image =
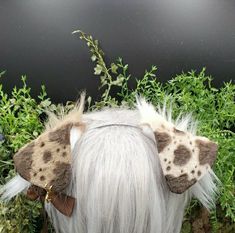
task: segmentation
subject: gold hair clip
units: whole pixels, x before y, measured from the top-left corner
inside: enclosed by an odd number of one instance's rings
[[[48,189],[48,185],[46,183],[45,188],[45,189],[47,193],[46,194],[45,199],[47,202],[51,202],[52,198],[53,193],[54,194],[52,190],[52,186],[53,188],[52,184]]]

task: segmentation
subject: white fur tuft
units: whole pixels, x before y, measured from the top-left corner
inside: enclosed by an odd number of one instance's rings
[[[218,187],[221,183],[215,174],[212,170],[213,169],[209,169],[207,174],[205,174],[203,178],[190,188],[190,192],[192,196],[199,200],[202,204],[204,206],[209,210],[215,207],[215,200],[218,195]]]
[[[141,123],[147,123],[152,127],[150,128],[155,128],[160,126],[161,124],[165,124],[169,125],[170,123],[171,122],[167,122],[163,115],[161,115],[157,112],[152,104],[146,102],[146,100],[142,98],[137,98],[137,102],[136,106],[139,111],[141,118],[140,124]],[[157,118],[157,122],[156,120]]]
[[[164,101],[164,103],[162,107],[159,105],[156,111],[154,106],[151,104],[146,102],[146,100],[140,97],[137,97],[137,102],[136,106],[139,111],[141,118],[141,123],[145,123],[148,122],[154,129],[156,126],[156,124],[159,125],[164,122],[164,124],[172,127],[173,125],[178,129],[183,131],[187,131],[193,134],[194,136],[196,133],[197,125],[197,121],[194,120],[191,113],[184,115],[180,114],[175,121],[172,117],[172,108],[171,104],[169,108],[167,108],[166,101]]]
[[[7,184],[0,188],[0,195],[1,195],[0,199],[4,201],[8,201],[18,194],[25,190],[26,189],[30,186],[30,183],[24,179],[19,175],[16,175],[15,177],[10,180]]]

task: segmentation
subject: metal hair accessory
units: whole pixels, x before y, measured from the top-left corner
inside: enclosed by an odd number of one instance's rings
[[[51,187],[50,185],[48,189],[48,184],[45,185],[46,194],[45,199],[47,202],[51,202],[52,200],[52,196],[54,195],[54,191],[53,193],[52,189],[53,186],[51,184]]]

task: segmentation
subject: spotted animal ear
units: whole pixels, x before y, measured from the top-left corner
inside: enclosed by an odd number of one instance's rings
[[[163,173],[170,190],[175,193],[181,194],[203,177],[208,171],[208,170],[213,164],[216,157],[217,149],[217,144],[204,137],[196,136],[186,131],[182,131],[176,128],[175,125],[169,122],[162,116],[155,111],[152,105],[148,104],[144,101],[141,101],[138,105],[142,118],[141,121],[142,124],[148,124],[152,129],[154,133],[158,153]]]
[[[58,126],[45,132],[36,139],[23,147],[14,155],[14,161],[15,167],[18,173],[25,179],[34,185],[43,188],[52,186],[52,190],[56,192],[62,192],[66,188],[69,183],[71,179],[71,150],[75,143],[74,138],[78,140],[84,130],[84,126],[81,122],[77,121],[67,121],[63,122]],[[70,135],[75,133],[77,131],[76,137],[73,137],[73,141],[71,141]]]

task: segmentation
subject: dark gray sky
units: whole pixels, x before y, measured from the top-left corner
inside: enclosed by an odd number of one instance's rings
[[[13,85],[20,85],[20,75],[24,74],[28,76],[28,82],[36,94],[41,84],[46,84],[49,95],[56,102],[77,99],[80,89],[87,89],[88,95],[97,96],[98,78],[93,76],[93,67],[90,59],[90,55],[86,45],[75,36],[71,35],[72,30],[80,29],[91,34],[100,41],[108,62],[113,60],[120,56],[128,63],[133,76],[141,77],[145,69],[150,68],[154,63],[158,68],[158,75],[162,81],[169,79],[177,74],[195,69],[200,71],[203,67],[207,67],[207,73],[214,77],[216,86],[222,85],[222,81],[235,80],[235,0],[229,0],[115,0],[19,0],[0,0],[0,70],[7,70],[7,76],[1,81],[7,89],[11,89]]]

